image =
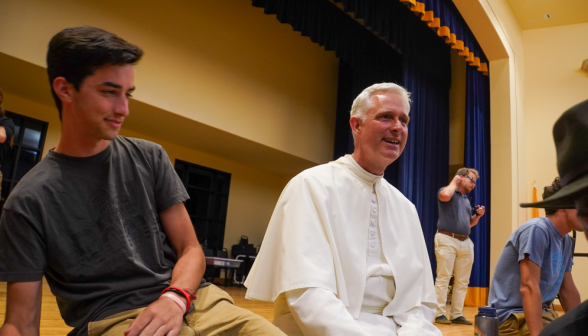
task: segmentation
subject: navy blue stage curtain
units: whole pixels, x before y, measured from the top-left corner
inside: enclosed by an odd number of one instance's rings
[[[438,215],[437,198],[437,191],[446,185],[449,166],[449,91],[450,87],[427,76],[414,67],[410,62],[406,62],[404,68],[403,82],[407,90],[412,93],[413,102],[410,114],[408,141],[403,153],[399,159],[398,188],[403,194],[415,204],[419,215],[434,275],[436,272],[436,260],[434,250],[434,236],[436,232]]]
[[[410,61],[420,72],[446,85],[450,85],[451,77],[449,46],[431,29],[405,5],[396,0],[333,0],[342,4],[344,12],[352,13],[355,18],[364,20],[366,27],[375,32],[380,36],[406,59]]]
[[[466,84],[466,113],[464,166],[476,169],[480,174],[476,187],[470,195],[472,205],[483,205],[487,208],[485,214],[473,229],[470,237],[475,245],[475,259],[469,285],[468,296],[472,295],[472,303],[479,306],[487,303],[487,291],[489,286],[490,232],[490,99],[489,78],[478,71],[473,67],[467,67]],[[470,302],[470,298],[465,301]]]
[[[264,8],[264,14],[275,14],[279,22],[291,25],[294,30],[300,32],[302,36],[307,36],[314,42],[330,51],[335,51],[337,57],[351,65],[361,64],[375,64],[377,67],[366,67],[365,70],[373,73],[378,71],[378,65],[384,62],[393,62],[399,58],[398,54],[388,45],[328,0],[252,0],[252,6]]]

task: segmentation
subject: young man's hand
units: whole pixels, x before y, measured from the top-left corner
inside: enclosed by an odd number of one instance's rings
[[[165,335],[170,336],[176,336],[182,327],[184,311],[171,298],[161,297],[151,304],[142,312],[136,318],[128,329],[124,332],[125,336],[161,336]]]

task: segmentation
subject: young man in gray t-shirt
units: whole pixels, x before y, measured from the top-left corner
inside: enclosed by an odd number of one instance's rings
[[[572,209],[554,209],[546,208],[546,217],[533,218],[522,225],[513,233],[507,242],[498,260],[490,287],[489,304],[497,308],[500,323],[499,335],[538,335],[544,326],[557,318],[557,314],[549,308],[558,293],[564,310],[567,311],[580,303],[580,296],[571,276],[572,260],[572,243],[568,233],[574,230],[583,231],[580,223],[576,215],[577,211]],[[557,177],[551,186],[545,187],[543,197],[547,199],[561,188]]]
[[[142,50],[113,34],[94,27],[83,26],[64,29],[51,39],[47,56],[47,67],[53,95],[62,121],[62,130],[59,144],[21,180],[6,202],[0,222],[0,281],[8,281],[6,320],[0,331],[1,336],[39,334],[41,307],[42,276],[46,278],[56,298],[63,319],[72,329],[70,336],[204,335],[224,333],[234,335],[284,335],[261,316],[235,306],[229,295],[212,285],[204,286],[201,281],[205,268],[205,259],[184,204],[188,195],[163,148],[153,142],[118,136],[124,120],[129,114],[129,99],[135,88],[133,65],[142,57]]]

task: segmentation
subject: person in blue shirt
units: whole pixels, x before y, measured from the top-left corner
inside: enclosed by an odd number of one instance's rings
[[[577,218],[582,226],[585,234],[588,239],[588,152],[585,147],[588,142],[588,99],[568,109],[556,122],[553,129],[553,136],[557,153],[557,165],[559,174],[561,178],[561,189],[554,195],[540,202],[521,204],[521,207],[550,208],[559,209],[575,209]],[[588,300],[567,311],[565,315],[546,326],[539,336],[553,336],[560,335],[573,336],[586,335],[588,330]]]
[[[568,233],[574,230],[583,231],[575,209],[561,209],[545,208],[546,217],[533,218],[522,225],[510,236],[498,260],[490,287],[489,304],[496,307],[500,322],[499,335],[538,335],[543,327],[558,317],[557,313],[549,308],[558,293],[564,310],[568,311],[580,303],[580,296],[571,275],[572,261],[572,241]],[[561,189],[560,181],[557,177],[552,184],[544,188],[543,198],[547,199]]]

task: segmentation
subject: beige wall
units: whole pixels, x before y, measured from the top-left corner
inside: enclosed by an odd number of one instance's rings
[[[238,242],[241,235],[248,235],[251,244],[260,245],[276,202],[288,179],[284,177],[269,173],[205,153],[193,150],[159,139],[123,128],[121,135],[141,138],[153,141],[160,144],[164,147],[173,163],[177,159],[205,166],[226,172],[231,173],[231,183],[227,213],[225,236],[225,247],[229,248]],[[61,133],[61,125],[55,108],[33,102],[6,92],[4,106],[6,110],[42,120],[49,123],[43,156],[52,148],[57,146]]]
[[[532,198],[531,190],[535,180],[541,198],[542,187],[550,184],[557,175],[556,154],[552,134],[553,125],[559,116],[570,107],[588,98],[588,72],[581,70],[580,66],[583,60],[588,58],[588,44],[583,42],[588,40],[588,23],[549,28],[528,30],[523,32],[525,51],[525,65],[527,69],[525,77],[527,111],[526,134],[528,167],[526,177],[527,200]],[[530,218],[531,212],[530,208],[527,214]]]
[[[527,146],[526,159],[528,163],[525,177],[527,200],[531,200],[533,183],[535,182],[538,190],[538,198],[541,199],[543,187],[549,185],[558,174],[556,163],[556,153],[552,135],[552,128],[558,117],[566,110],[572,106],[588,98],[588,72],[580,69],[582,61],[588,57],[588,23],[549,28],[528,30],[523,31],[525,54],[525,60],[526,139]],[[575,265],[572,273],[583,299],[588,299],[588,286],[585,280],[588,276],[588,258],[574,258]],[[588,243],[581,232],[578,236],[576,251],[588,253]],[[532,210],[528,209],[526,214],[530,219]],[[539,212],[544,215],[542,208]]]
[[[226,248],[236,243],[240,234],[248,235],[251,243],[260,244],[275,204],[289,177],[307,167],[332,159],[335,120],[338,61],[333,52],[328,52],[258,8],[252,7],[250,1],[235,0],[215,1],[200,0],[196,1],[172,0],[162,2],[65,0],[59,3],[47,0],[0,0],[2,16],[0,23],[0,72],[0,86],[7,90],[6,109],[50,122],[45,151],[57,145],[60,132],[60,123],[48,93],[49,89],[44,73],[46,48],[50,37],[65,27],[84,24],[97,26],[112,31],[144,49],[145,56],[136,68],[134,101],[143,109],[133,110],[122,133],[152,140],[162,144],[168,152],[172,161],[176,158],[232,173],[225,239]],[[174,127],[164,132],[157,130],[157,118],[164,126],[168,120],[188,120],[199,131],[190,131],[189,127]]]
[[[317,163],[323,163],[332,158],[334,131],[338,62],[333,52],[329,52],[292,30],[291,26],[279,24],[274,16],[265,15],[262,9],[252,7],[249,1],[235,0],[213,1],[190,1],[168,0],[163,7],[161,2],[107,0],[98,2],[87,0],[64,0],[60,2],[45,0],[0,0],[2,15],[0,22],[0,52],[43,67],[47,43],[53,34],[66,27],[80,24],[95,25],[114,32],[144,49],[145,57],[137,68],[135,99],[244,138]]]

